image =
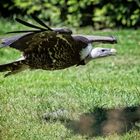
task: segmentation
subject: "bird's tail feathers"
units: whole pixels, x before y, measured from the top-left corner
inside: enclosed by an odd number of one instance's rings
[[[26,69],[27,67],[28,66],[24,64],[24,60],[19,60],[9,63],[0,65],[0,72],[9,72],[5,74],[4,77],[6,77],[12,74],[15,74]]]

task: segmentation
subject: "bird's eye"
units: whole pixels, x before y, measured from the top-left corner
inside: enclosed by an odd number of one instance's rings
[[[105,52],[105,49],[102,49],[102,52]]]

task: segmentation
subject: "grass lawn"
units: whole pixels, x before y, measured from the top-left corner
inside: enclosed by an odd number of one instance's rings
[[[0,140],[75,140],[83,140],[87,139],[92,140],[128,140],[132,139],[139,140],[140,138],[140,115],[140,30],[119,30],[100,32],[91,31],[91,28],[87,28],[76,31],[79,33],[105,35],[115,35],[118,39],[118,45],[98,45],[96,46],[112,47],[116,48],[118,52],[118,56],[95,60],[85,66],[75,67],[59,71],[52,71],[54,72],[40,70],[32,71],[28,70],[19,74],[3,78],[3,73],[0,73]],[[9,62],[19,57],[21,53],[9,48],[0,49],[0,63]],[[55,120],[51,119],[46,121],[42,118],[43,114],[59,110],[62,109],[69,111],[63,121],[59,118]],[[7,31],[22,27],[20,26],[0,21],[0,34],[2,35],[4,31]]]

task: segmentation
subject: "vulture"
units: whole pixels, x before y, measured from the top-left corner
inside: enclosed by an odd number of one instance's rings
[[[8,47],[8,46],[22,52],[22,56],[16,60],[12,62],[5,64],[1,64],[0,67],[0,72],[6,72],[5,77],[22,71],[29,68],[30,69],[56,70],[59,70],[67,68],[73,66],[85,65],[86,64],[93,59],[109,56],[113,55],[117,52],[116,51],[115,49],[107,48],[96,48],[92,47],[92,43],[96,42],[107,43],[117,43],[117,41],[115,37],[111,36],[104,36],[82,35],[74,35],[70,29],[66,28],[51,28],[44,23],[43,21],[38,18],[34,16],[31,17],[39,24],[39,26],[29,23],[21,19],[17,18],[15,20],[19,23],[32,28],[31,30],[26,30],[7,32],[12,34],[14,36],[2,38],[0,40],[0,48]]]

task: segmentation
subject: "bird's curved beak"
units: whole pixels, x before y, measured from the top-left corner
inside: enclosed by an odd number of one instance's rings
[[[111,49],[110,50],[111,55],[115,55],[117,52],[117,50],[113,48]]]

